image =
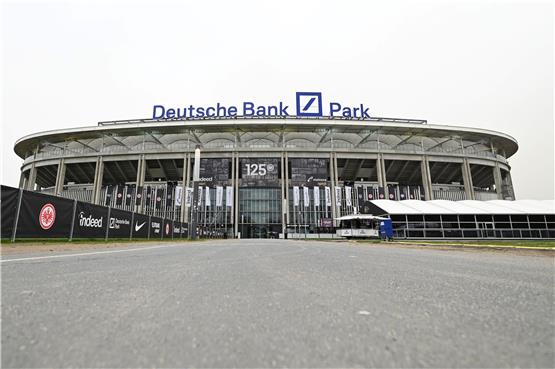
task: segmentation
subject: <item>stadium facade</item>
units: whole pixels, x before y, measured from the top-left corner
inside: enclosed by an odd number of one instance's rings
[[[41,132],[24,137],[16,142],[14,150],[23,160],[19,187],[25,189],[178,221],[189,224],[196,223],[201,234],[221,234],[238,237],[295,237],[301,235],[331,233],[338,216],[367,212],[373,200],[388,199],[394,201],[427,200],[515,200],[508,159],[519,149],[516,140],[508,135],[485,129],[426,124],[424,120],[408,119],[307,116],[233,116],[235,117],[167,118],[102,122],[97,126]],[[200,149],[199,178],[194,182],[195,149]]]

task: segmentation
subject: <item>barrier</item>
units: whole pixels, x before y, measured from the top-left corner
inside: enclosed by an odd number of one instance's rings
[[[2,185],[0,205],[1,209],[1,238],[65,238],[70,240],[74,238],[115,239],[115,238],[144,239],[167,239],[187,237],[187,224],[170,220],[113,208],[20,189]]]
[[[0,201],[1,209],[1,238],[8,238],[12,237],[13,233],[13,229],[16,217],[16,214],[20,190],[5,186],[1,186],[1,197]]]

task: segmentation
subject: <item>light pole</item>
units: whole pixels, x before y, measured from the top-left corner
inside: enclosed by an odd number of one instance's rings
[[[195,149],[194,161],[193,180],[193,191],[192,202],[191,207],[192,205],[193,213],[191,219],[191,237],[194,241],[198,237],[197,232],[197,217],[198,203],[199,199],[197,198],[198,194],[198,188],[199,184],[198,183],[200,176],[200,156],[201,150],[198,144]]]

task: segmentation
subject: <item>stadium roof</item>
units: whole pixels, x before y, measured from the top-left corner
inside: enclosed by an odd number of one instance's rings
[[[165,147],[177,142],[190,140],[202,146],[221,140],[216,143],[216,147],[223,147],[223,142],[233,143],[241,133],[247,135],[240,140],[253,139],[271,141],[275,144],[282,142],[284,132],[288,135],[287,139],[302,139],[318,144],[330,139],[324,130],[333,129],[334,140],[347,142],[355,147],[359,147],[368,139],[376,138],[371,133],[378,131],[382,134],[380,142],[395,148],[401,144],[413,144],[418,147],[423,146],[435,148],[447,144],[449,140],[453,141],[454,149],[458,147],[461,139],[471,141],[470,146],[477,142],[485,142],[487,146],[492,145],[504,152],[507,159],[518,150],[518,142],[512,137],[503,133],[480,128],[460,127],[445,125],[424,124],[419,120],[414,120],[391,118],[377,118],[373,120],[347,120],[338,118],[328,119],[309,119],[294,117],[276,119],[267,117],[258,119],[247,119],[238,116],[237,119],[172,120],[167,121],[155,120],[132,120],[120,122],[103,122],[102,125],[46,131],[32,134],[19,139],[15,144],[14,150],[23,159],[26,153],[33,152],[39,144],[66,142],[73,143],[78,147],[85,146],[96,152],[100,152],[104,146],[109,145],[115,141],[127,148],[134,148],[151,139]]]
[[[555,200],[518,200],[514,201],[500,200],[481,201],[471,200],[456,201],[442,200],[433,200],[429,201],[413,200],[398,201],[388,200],[372,200],[373,204],[388,214],[555,214]]]

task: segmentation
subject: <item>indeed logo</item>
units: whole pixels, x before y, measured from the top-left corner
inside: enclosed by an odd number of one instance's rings
[[[219,102],[214,105],[208,106],[198,106],[192,105],[180,107],[166,107],[162,105],[153,105],[152,119],[184,119],[207,118],[219,118],[243,116],[246,117],[263,117],[268,116],[289,117],[289,106],[282,101],[276,104],[268,105],[258,105],[253,102],[246,101],[238,106],[234,105],[226,106]],[[296,92],[296,116],[319,117],[326,115],[332,117],[370,119],[369,108],[361,104],[354,106],[345,105],[338,102],[329,102],[325,111],[321,92]]]
[[[102,226],[103,217],[97,218],[93,218],[90,214],[87,218],[84,214],[84,212],[80,212],[79,215],[79,225],[82,227],[101,228]]]

